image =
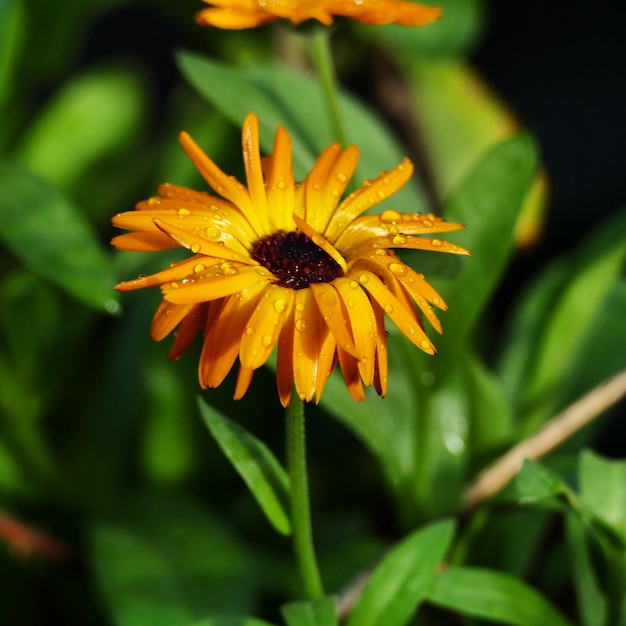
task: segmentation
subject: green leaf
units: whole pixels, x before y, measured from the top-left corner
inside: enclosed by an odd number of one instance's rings
[[[519,473],[516,478],[516,485],[521,504],[551,499],[560,496],[564,495],[568,497],[573,496],[570,490],[560,477],[540,464],[530,460],[526,459]]]
[[[467,228],[454,239],[472,252],[472,257],[466,260],[454,281],[436,285],[450,308],[444,319],[444,341],[456,342],[467,336],[474,326],[503,274],[513,250],[515,227],[519,213],[537,168],[538,157],[535,144],[530,136],[522,134],[501,142],[488,152],[452,196],[444,211],[447,220],[465,224]]]
[[[580,496],[581,500],[593,513],[615,529],[622,537],[626,537],[626,461],[613,461],[605,459],[588,450],[583,450],[579,457],[579,468]]]
[[[5,161],[0,163],[0,238],[31,271],[55,282],[84,302],[101,310],[116,310],[116,300],[112,288],[115,282],[110,261],[101,246],[93,228],[78,208],[66,197],[51,185],[13,163]]]
[[[528,379],[524,381],[524,425],[527,433],[534,430],[559,408],[565,382],[576,367],[581,355],[580,350],[596,319],[605,306],[605,301],[622,274],[626,253],[626,241],[622,235],[626,230],[626,211],[623,210],[611,217],[586,240],[569,263],[569,279],[561,290],[556,301],[552,302],[549,310],[543,321],[541,334],[534,343],[534,356]]]
[[[194,622],[192,626],[275,626],[268,622],[251,617],[243,616],[217,616],[215,617],[206,618],[198,622]]]
[[[466,615],[513,626],[570,626],[570,622],[563,617],[542,595],[521,581],[503,573],[484,569],[459,567],[446,569],[437,578],[428,596],[428,601],[436,605]]]
[[[337,600],[333,597],[327,596],[317,600],[306,602],[296,602],[281,606],[281,611],[288,626],[337,626],[338,622],[335,605]]]
[[[593,563],[590,552],[589,538],[586,527],[580,517],[574,514],[566,515],[566,533],[567,547],[572,568],[572,576],[576,591],[577,602],[582,626],[602,626],[606,624],[605,618],[606,612],[606,602],[595,575]]]
[[[250,551],[236,541],[227,528],[223,527],[207,510],[190,500],[179,497],[151,496],[144,494],[133,494],[129,500],[118,504],[118,517],[114,520],[97,522],[89,531],[89,553],[99,592],[115,626],[177,626],[194,622],[211,613],[219,615],[252,610],[251,573],[254,569],[250,556]]]
[[[18,150],[18,159],[31,171],[66,190],[71,189],[87,169],[97,161],[128,144],[131,139],[137,135],[145,120],[147,105],[145,90],[138,79],[127,67],[96,70],[77,78],[61,90],[29,129]]]
[[[177,59],[182,73],[201,95],[217,108],[238,127],[249,112],[254,111],[258,115],[262,148],[267,154],[271,149],[277,126],[283,125],[293,139],[293,158],[296,181],[304,177],[321,151],[333,141],[320,88],[316,81],[305,75],[292,72],[283,67],[254,67],[239,69],[220,64],[195,54],[184,52],[178,54]],[[360,163],[355,181],[359,182],[364,178],[372,178],[400,163],[406,153],[380,119],[362,103],[342,93],[340,103],[349,139],[360,147]],[[413,180],[392,197],[393,205],[410,212],[425,210],[427,206],[422,192]]]
[[[347,622],[347,626],[401,626],[406,624],[428,594],[435,580],[437,569],[448,551],[454,535],[454,525],[452,521],[445,520],[430,525],[411,534],[392,550],[375,569]]]
[[[199,398],[199,405],[202,417],[214,438],[226,456],[243,479],[262,510],[275,529],[286,536],[292,532],[289,512],[289,479],[285,470],[266,445],[240,426],[231,421]]]

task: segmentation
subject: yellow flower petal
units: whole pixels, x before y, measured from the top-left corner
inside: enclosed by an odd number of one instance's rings
[[[265,289],[254,312],[247,323],[240,342],[240,362],[246,367],[256,369],[266,362],[274,348],[285,320],[288,316],[294,301],[294,290],[273,284],[269,284]]]
[[[268,272],[256,267],[244,267],[239,269],[233,267],[229,270],[235,273],[225,274],[221,270],[220,273],[200,275],[196,278],[185,278],[178,282],[174,281],[166,284],[161,287],[165,299],[173,303],[184,303],[205,302],[232,295],[249,288],[255,284],[267,284],[270,280],[268,276]]]
[[[351,328],[358,357],[358,367],[365,386],[370,386],[373,382],[376,346],[376,321],[370,300],[357,281],[350,278],[340,278],[333,282],[344,305],[344,311],[350,321]]]
[[[434,346],[427,337],[423,329],[406,310],[399,301],[385,286],[379,278],[369,271],[363,271],[358,274],[358,281],[368,292],[372,297],[408,339],[425,352],[432,354],[436,353]]]

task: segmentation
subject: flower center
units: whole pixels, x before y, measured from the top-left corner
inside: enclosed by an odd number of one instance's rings
[[[286,232],[281,230],[256,242],[251,250],[251,257],[272,272],[281,286],[297,290],[305,288],[311,283],[330,282],[342,274],[342,270],[338,263],[329,255],[312,241],[308,236],[301,232]]]

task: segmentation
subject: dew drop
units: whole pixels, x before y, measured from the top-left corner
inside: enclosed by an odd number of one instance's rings
[[[460,248],[456,245],[452,245],[451,248],[451,249],[453,252],[457,252],[459,249]]]
[[[252,327],[247,327],[245,331],[246,335],[251,336],[255,334],[255,329]]]
[[[306,322],[302,319],[298,319],[295,324],[296,331],[297,330],[301,332],[305,330],[307,326]]]
[[[389,223],[394,223],[400,219],[400,215],[397,211],[393,210],[386,210],[381,214],[380,218],[382,222]]]
[[[170,308],[166,309],[166,315],[169,316],[173,315],[174,311],[174,309],[173,308]]]
[[[283,299],[278,299],[274,301],[273,306],[274,310],[278,313],[282,313],[285,310],[286,306],[286,301]]]
[[[391,263],[389,266],[389,270],[394,274],[398,276],[402,276],[406,275],[407,271],[407,267],[403,264],[397,263]]]
[[[199,273],[203,272],[206,268],[207,267],[203,264],[199,263],[194,266],[194,271],[195,273]]]
[[[350,288],[355,289],[357,289],[359,285],[358,284],[356,281],[352,280],[349,284]]]
[[[398,246],[402,245],[406,243],[406,238],[399,235],[397,235],[393,237],[392,242],[394,245]]]
[[[201,247],[200,243],[196,242],[195,242],[191,244],[190,249],[193,253],[199,253],[201,249]]]
[[[178,209],[177,213],[180,218],[183,218],[191,214],[191,211],[187,209],[183,208],[179,208],[181,209]]]
[[[354,308],[355,306],[355,302],[351,300],[347,302],[347,306],[350,308]]]
[[[152,206],[153,206],[161,204],[161,198],[157,197],[152,197],[148,199],[148,204]]]
[[[383,199],[386,197],[386,192],[381,189],[377,191],[377,194],[378,198],[382,200]]]
[[[399,230],[397,226],[393,225],[388,228],[388,232],[392,235],[398,234],[399,232]]]
[[[420,347],[426,350],[430,350],[432,349],[432,345],[429,340],[423,339],[420,343]]]
[[[422,222],[423,226],[427,227],[429,228],[433,226],[433,222],[431,220],[425,219]]]
[[[441,247],[442,243],[443,242],[439,239],[435,239],[431,240],[431,245],[435,247]]]
[[[175,289],[179,288],[179,283],[177,282],[171,282],[170,285],[171,288]]]
[[[336,177],[338,181],[343,183],[347,181],[347,176],[346,174],[342,172],[338,172],[336,175]]]
[[[207,228],[205,232],[207,238],[212,241],[216,241],[220,239],[221,234],[218,228]]]
[[[376,250],[376,255],[382,256],[386,256],[387,254],[387,252],[383,249],[381,248]]]
[[[384,309],[387,314],[391,314],[393,311],[394,310],[392,305],[388,303],[384,305]]]
[[[365,284],[369,281],[369,277],[367,275],[363,274],[359,276],[359,281],[360,283]]]
[[[299,312],[303,312],[305,308],[304,304],[302,303],[298,303],[295,308]]]
[[[439,306],[441,304],[441,300],[437,297],[434,297],[432,301],[434,305]]]
[[[263,335],[262,340],[261,339],[263,346],[267,348],[271,346],[273,342],[273,337],[270,335]]]

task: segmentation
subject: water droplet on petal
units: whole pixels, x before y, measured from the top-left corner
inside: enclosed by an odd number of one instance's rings
[[[422,222],[423,226],[427,227],[429,228],[433,226],[433,222],[431,220],[425,219]]]
[[[278,313],[282,313],[285,310],[287,302],[283,299],[278,299],[274,301],[273,306],[274,310]]]
[[[285,190],[287,186],[284,180],[280,180],[278,183],[278,189],[281,190]]]
[[[193,253],[199,253],[201,249],[201,247],[200,243],[196,242],[195,242],[191,244],[190,249]]]
[[[347,179],[347,175],[346,174],[342,172],[338,172],[336,175],[337,180],[343,183],[344,181],[345,183]]]
[[[220,230],[216,228],[207,228],[205,232],[206,236],[209,240],[214,241],[219,240],[221,235]]]
[[[295,308],[299,312],[303,312],[305,308],[304,304],[300,303],[298,303]]]
[[[247,327],[245,331],[246,335],[250,336],[254,335],[255,331],[256,330],[252,327]]]
[[[306,322],[302,319],[298,319],[295,323],[295,329],[301,332],[305,330],[307,326]]]
[[[406,238],[399,235],[393,236],[392,243],[397,246],[404,245],[406,242]]]
[[[420,343],[420,347],[424,349],[425,350],[432,350],[432,345],[429,340],[423,339]]]
[[[187,209],[183,208],[179,208],[181,209],[178,209],[177,213],[180,218],[183,218],[191,214],[191,211]]]
[[[431,240],[431,245],[435,247],[439,247],[442,245],[442,241],[439,239],[435,239]]]
[[[159,205],[161,202],[161,198],[157,197],[152,197],[148,199],[148,204],[152,206]]]
[[[199,263],[194,266],[194,271],[195,273],[199,273],[203,272],[206,268],[206,265]]]
[[[393,210],[386,210],[381,214],[380,218],[382,222],[389,223],[394,223],[399,220],[401,216],[397,211]]]
[[[398,276],[402,276],[406,275],[407,271],[407,269],[405,265],[400,263],[391,263],[389,266],[389,270],[394,274]]]
[[[273,342],[273,339],[271,335],[264,335],[262,338],[262,343],[266,348],[271,346]]]
[[[167,310],[166,308],[166,315],[169,316],[173,315],[174,311],[172,308],[168,308]]]
[[[356,281],[352,280],[349,284],[350,288],[355,289],[357,289],[359,285],[358,284]]]
[[[392,305],[388,303],[384,305],[384,309],[386,313],[391,314],[393,311],[394,310]]]

